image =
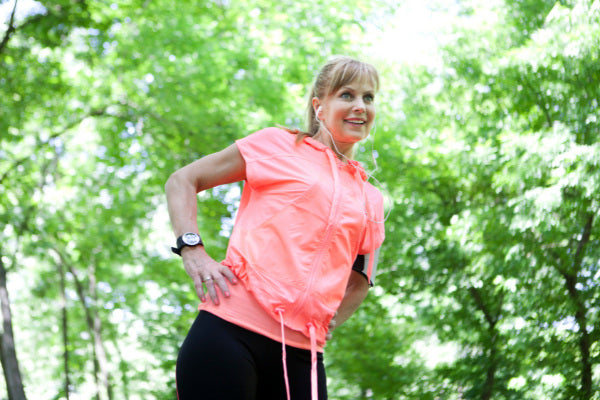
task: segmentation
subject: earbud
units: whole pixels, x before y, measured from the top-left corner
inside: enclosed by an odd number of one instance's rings
[[[317,113],[317,119],[321,119],[319,118],[320,116],[320,114],[322,110],[322,106],[319,106],[317,109],[316,115]]]

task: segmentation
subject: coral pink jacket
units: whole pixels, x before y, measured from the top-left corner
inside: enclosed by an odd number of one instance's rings
[[[296,136],[278,128],[266,128],[236,142],[246,164],[246,181],[224,264],[230,267],[246,288],[270,316],[290,328],[323,345],[329,322],[343,299],[352,264],[358,254],[372,254],[384,241],[383,213],[383,200],[379,191],[366,181],[367,177],[359,162],[342,163],[330,148],[309,137],[296,144]]]

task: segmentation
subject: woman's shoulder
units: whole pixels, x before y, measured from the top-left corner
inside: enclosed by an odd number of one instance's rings
[[[380,190],[375,186],[369,182],[365,182],[365,189],[366,195],[368,199],[371,204],[375,204],[382,207],[383,205],[383,196]]]
[[[274,152],[278,150],[289,150],[295,143],[296,136],[288,131],[278,127],[267,127],[250,134],[247,136],[236,141],[237,145],[257,147],[258,146],[267,152]]]

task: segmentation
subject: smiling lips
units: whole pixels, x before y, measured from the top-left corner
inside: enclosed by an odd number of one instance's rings
[[[366,122],[366,120],[358,118],[348,118],[350,119],[346,119],[343,121],[356,125],[364,125]]]

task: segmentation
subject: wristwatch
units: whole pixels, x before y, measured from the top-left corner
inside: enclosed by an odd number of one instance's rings
[[[181,251],[183,247],[188,246],[192,247],[199,245],[203,245],[203,241],[197,233],[188,232],[178,237],[176,241],[176,247],[171,248],[172,252],[178,255],[181,255]]]

